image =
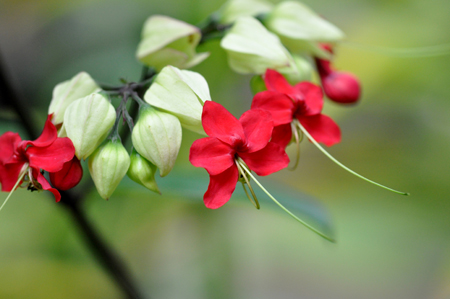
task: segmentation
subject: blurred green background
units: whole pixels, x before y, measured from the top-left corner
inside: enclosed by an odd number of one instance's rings
[[[448,187],[450,158],[450,56],[419,58],[403,58],[362,50],[345,43],[339,46],[335,64],[338,68],[355,73],[363,82],[363,98],[357,106],[341,107],[327,101],[325,112],[337,121],[343,132],[343,142],[329,149],[330,153],[352,169],[390,187],[410,192],[411,197],[403,197],[366,183],[337,167],[308,142],[303,142],[301,163],[295,172],[283,171],[262,180],[282,203],[285,189],[297,190],[299,201],[312,199],[329,214],[337,240],[336,244],[328,243],[303,227],[281,211],[265,204],[259,212],[238,192],[227,205],[217,210],[209,210],[204,207],[201,197],[208,184],[207,173],[188,164],[188,149],[198,135],[184,132],[182,149],[173,173],[159,181],[163,196],[156,195],[126,179],[107,203],[93,190],[88,196],[86,207],[88,215],[128,264],[141,289],[152,298],[376,298],[439,299],[450,298],[450,191]],[[117,84],[119,77],[137,81],[141,67],[134,57],[143,21],[152,14],[164,14],[195,24],[222,5],[220,0],[115,1],[1,0],[0,5],[0,51],[17,88],[27,100],[31,112],[44,122],[53,87],[81,71],[87,71],[98,81]],[[19,190],[0,214],[0,298],[124,298],[120,292],[90,255],[70,217],[47,193],[31,193]],[[395,0],[306,0],[305,3],[346,32],[348,41],[374,46],[401,47],[420,47],[450,42],[449,0]],[[216,41],[201,47],[205,51],[211,51],[211,57],[194,69],[205,76],[210,86],[212,97],[238,116],[250,107],[249,77],[232,73],[227,66],[225,55]],[[11,113],[1,111],[0,133],[10,130],[23,132]]]

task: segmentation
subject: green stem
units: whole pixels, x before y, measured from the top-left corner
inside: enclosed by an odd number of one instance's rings
[[[269,197],[271,199],[282,209],[292,217],[306,227],[320,236],[327,240],[331,242],[335,242],[335,240],[327,236],[307,223],[296,216],[286,208],[271,195],[259,182],[251,173],[250,170],[245,167],[242,163],[239,157],[238,163],[241,163],[241,166],[244,170],[255,182]]]
[[[132,99],[136,101],[139,105],[139,108],[146,106],[149,106],[149,104],[142,100],[136,92],[135,92],[131,93],[131,95]]]
[[[347,167],[337,160],[330,154],[318,144],[318,143],[308,132],[299,122],[297,124],[300,129],[317,148],[331,160],[339,166],[341,167],[352,174],[368,182],[395,193],[408,196],[410,194],[405,192],[404,192],[393,189],[376,182],[369,179],[359,174]]]

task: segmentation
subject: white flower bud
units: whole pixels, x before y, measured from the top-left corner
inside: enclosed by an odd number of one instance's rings
[[[170,114],[159,111],[149,106],[147,107],[142,107],[140,113],[139,118],[132,132],[132,143],[137,152],[159,168],[161,176],[165,176],[170,172],[174,165],[180,148],[182,133],[180,122],[176,117]]]
[[[148,161],[138,153],[134,149],[130,157],[131,163],[127,173],[128,177],[137,183],[149,189],[150,190],[160,194],[160,192],[154,177],[157,169],[157,167]]]
[[[285,46],[293,53],[310,52],[320,57],[328,56],[328,53],[320,48],[317,43],[322,42],[335,42],[344,38],[344,34],[341,30],[318,15],[309,8],[303,4],[295,1],[284,1],[275,6],[273,10],[267,17],[264,22],[268,29],[278,35]]]
[[[284,48],[279,39],[275,34],[271,33],[257,20],[251,17],[242,17],[237,19],[234,25],[221,41],[221,47],[226,50],[230,67],[235,71],[244,74],[263,74],[268,68],[283,72],[292,67],[293,61],[291,56],[288,51]]]
[[[76,100],[89,95],[100,90],[100,88],[92,78],[85,72],[81,72],[69,80],[62,82],[55,86],[53,90],[53,94],[51,102],[49,107],[48,114],[53,114],[52,121],[55,125],[62,123],[64,119],[64,114],[68,106]]]
[[[263,0],[228,0],[216,13],[216,15],[220,24],[230,24],[240,17],[247,16],[252,16],[254,17],[258,15],[263,14],[270,12],[273,8],[273,4],[267,1]]]
[[[158,74],[155,80],[144,96],[145,101],[154,106],[177,117],[183,127],[190,130],[205,135],[201,121],[201,118],[204,102],[211,99],[207,82],[202,75],[192,71],[182,70],[172,66],[167,66]]]
[[[144,64],[154,68],[159,72],[165,65],[172,65],[181,68],[189,68],[198,64],[208,57],[210,53],[204,53],[196,54],[196,48],[201,38],[201,33],[199,28],[184,22],[164,16],[159,15],[155,15],[147,19],[143,28],[141,41],[138,46],[136,57]]]
[[[89,159],[88,165],[91,176],[98,191],[101,197],[108,200],[109,198],[117,187],[120,182],[127,172],[130,165],[130,158],[126,150],[118,139],[114,141],[109,141],[104,145],[98,148]]]
[[[88,96],[77,100],[70,105],[66,110],[64,117],[64,127],[67,135],[72,141],[75,147],[77,157],[84,160],[90,155],[107,136],[108,132],[114,124],[116,117],[115,109],[107,99],[100,94],[92,94]]]

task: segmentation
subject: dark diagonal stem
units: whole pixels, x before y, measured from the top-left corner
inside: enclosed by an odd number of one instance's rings
[[[81,207],[83,196],[73,192],[66,191],[61,192],[62,198],[60,205],[67,208],[80,231],[87,245],[99,263],[115,282],[128,299],[139,299],[144,298],[137,288],[123,262],[112,248],[105,241],[93,225],[87,218]],[[19,96],[7,76],[5,68],[0,57],[0,96],[1,102],[15,110],[21,121],[31,140],[37,138],[39,131],[39,126],[36,126],[36,122],[32,115],[28,112],[32,109],[29,109]]]

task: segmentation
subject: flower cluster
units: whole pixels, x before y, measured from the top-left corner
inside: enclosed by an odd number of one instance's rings
[[[290,161],[284,149],[294,140],[298,148],[303,135],[340,166],[366,180],[372,182],[348,169],[327,153],[318,143],[331,146],[341,141],[340,128],[331,118],[323,114],[324,94],[331,100],[345,104],[358,102],[361,91],[359,81],[354,75],[338,71],[332,66],[333,48],[344,36],[342,31],[299,2],[284,1],[274,5],[264,0],[230,0],[198,27],[164,16],[152,16],[144,24],[141,40],[137,48],[136,57],[144,66],[140,82],[125,82],[118,86],[101,86],[84,71],[55,87],[43,133],[34,141],[22,141],[17,133],[7,132],[0,136],[0,180],[2,191],[11,192],[18,186],[26,186],[32,190],[49,190],[59,202],[60,196],[59,190],[67,190],[78,184],[83,173],[80,161],[88,159],[89,172],[101,197],[108,200],[125,175],[150,190],[160,193],[154,177],[157,170],[162,177],[169,174],[174,167],[182,141],[182,128],[208,136],[195,141],[190,150],[190,162],[195,166],[205,168],[210,176],[210,183],[204,197],[205,206],[214,209],[223,206],[230,198],[240,180],[250,200],[259,208],[259,204],[251,184],[252,180],[278,205],[299,221],[320,234],[283,207],[256,179],[251,172],[264,177],[287,167]],[[226,51],[230,68],[241,74],[254,74],[251,85],[255,93],[250,109],[237,119],[218,103],[212,101],[207,82],[201,74],[187,70],[205,60],[210,53],[197,53],[198,46],[212,38],[221,38],[221,47]],[[131,135],[132,147],[128,149],[121,143],[127,126]],[[318,74],[322,86],[313,83],[314,71]],[[44,172],[48,172],[51,185],[45,177]]]
[[[24,185],[31,190],[47,190],[52,192],[57,202],[60,200],[61,196],[58,190],[66,190],[71,188],[78,184],[82,176],[82,169],[79,160],[74,156],[75,149],[70,139],[57,137],[57,132],[56,127],[51,123],[52,115],[48,115],[42,134],[35,141],[21,140],[19,134],[11,132],[7,132],[0,136],[0,182],[2,186],[2,191],[6,192],[10,192],[20,185]],[[50,174],[50,181],[54,187],[52,187],[43,174],[43,170]]]

